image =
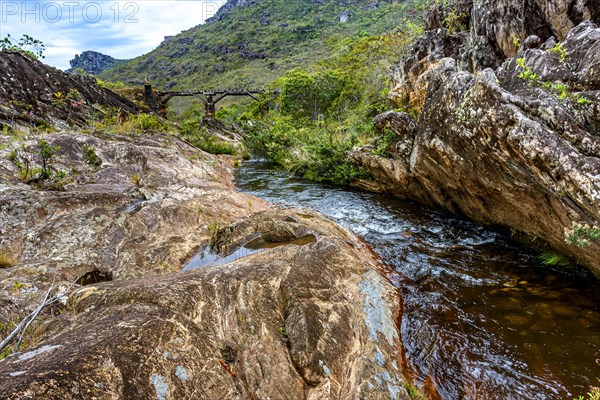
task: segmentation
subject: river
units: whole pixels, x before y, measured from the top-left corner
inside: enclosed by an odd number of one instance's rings
[[[406,308],[402,321],[401,330],[409,361],[418,373],[418,383],[430,377],[442,399],[568,399],[587,393],[589,385],[597,383],[600,371],[595,359],[600,358],[600,289],[598,281],[582,270],[559,270],[541,265],[536,252],[513,241],[510,237],[456,216],[390,197],[332,186],[301,181],[262,162],[248,161],[236,173],[236,184],[239,190],[285,206],[307,208],[320,212],[365,238],[375,250],[398,274],[392,281],[402,292]]]

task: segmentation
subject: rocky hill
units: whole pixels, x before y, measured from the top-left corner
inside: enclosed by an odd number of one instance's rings
[[[0,67],[3,71],[0,75],[0,126],[5,126],[9,129],[39,127],[53,127],[65,129],[71,126],[82,126],[86,124],[97,114],[111,108],[118,109],[130,113],[136,113],[141,110],[138,106],[129,100],[105,88],[99,86],[93,76],[71,75],[35,60],[23,53],[15,51],[0,51]]]
[[[201,82],[202,87],[254,87],[276,79],[293,67],[306,66],[335,52],[339,44],[349,38],[357,38],[379,33],[395,28],[403,18],[415,18],[419,16],[418,7],[423,0],[409,0],[401,2],[358,0],[341,2],[330,0],[295,0],[285,1],[275,0],[243,1],[231,0],[224,5],[212,20],[167,39],[156,49],[147,54],[101,74],[102,79],[116,81],[142,80],[146,77],[160,87],[196,87]]]
[[[571,256],[600,276],[600,244],[592,239],[600,221],[600,26],[600,4],[594,1],[573,3],[566,1],[510,1],[495,2],[477,1],[440,3],[429,10],[426,20],[428,29],[394,70],[394,88],[390,95],[395,105],[412,113],[387,112],[375,119],[378,128],[393,135],[388,158],[373,154],[371,147],[352,153],[353,159],[369,170],[385,191],[464,214],[482,223],[503,226],[523,235],[527,241],[543,240],[559,253]]]
[[[79,55],[75,55],[74,59],[70,60],[70,69],[66,70],[66,72],[73,72],[77,70],[81,70],[92,75],[98,74],[106,70],[114,68],[126,62],[126,60],[122,60],[116,59],[108,55],[93,51],[84,51]]]

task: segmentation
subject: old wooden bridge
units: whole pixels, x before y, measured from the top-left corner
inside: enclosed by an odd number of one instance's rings
[[[144,100],[147,106],[153,110],[158,112],[165,109],[168,102],[175,97],[194,97],[199,99],[205,104],[205,119],[214,119],[216,112],[216,104],[228,96],[244,96],[249,97],[256,101],[260,101],[257,96],[261,94],[270,93],[277,95],[277,92],[272,92],[264,90],[228,89],[202,90],[161,91],[154,91],[151,85],[146,84],[144,87]]]

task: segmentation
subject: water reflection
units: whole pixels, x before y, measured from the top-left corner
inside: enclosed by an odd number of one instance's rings
[[[420,373],[419,380],[431,379],[444,399],[525,399],[569,398],[585,393],[600,373],[594,359],[600,358],[600,284],[582,271],[567,273],[541,266],[536,253],[513,242],[507,237],[463,219],[417,205],[383,196],[299,181],[262,163],[249,161],[237,173],[237,184],[240,190],[286,206],[308,208],[321,212],[364,237],[386,261],[400,273],[394,283],[403,291],[406,309],[402,324],[402,333],[409,360]]]

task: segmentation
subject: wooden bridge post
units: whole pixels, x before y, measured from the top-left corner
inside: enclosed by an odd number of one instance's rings
[[[212,95],[207,95],[206,97],[205,112],[205,119],[212,120],[214,120],[216,115],[216,109],[214,100]]]
[[[150,84],[145,84],[144,87],[144,101],[145,103],[151,110],[156,112],[160,110],[157,97],[154,93]]]

